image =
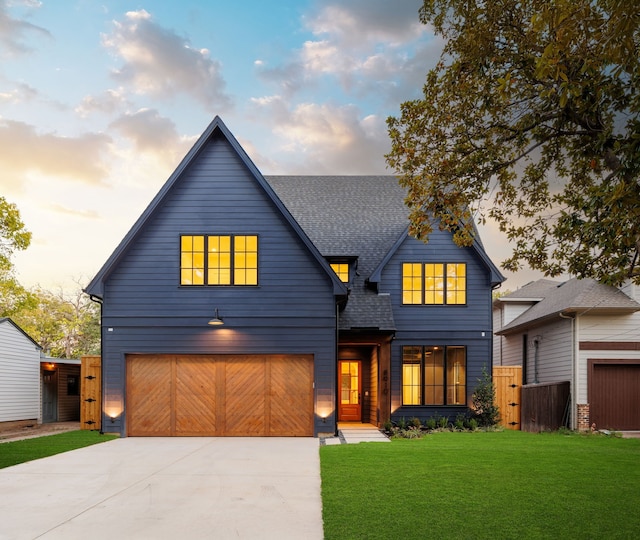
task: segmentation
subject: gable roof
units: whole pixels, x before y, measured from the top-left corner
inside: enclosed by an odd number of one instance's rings
[[[550,280],[541,280],[528,284],[517,291],[499,299],[496,303],[503,302],[507,303],[512,300],[529,301],[533,303],[532,307],[523,313],[501,329],[496,334],[500,335],[516,332],[530,326],[536,325],[562,314],[583,314],[587,312],[595,314],[624,314],[640,311],[640,304],[615,287],[602,284],[592,279],[580,279],[574,278],[560,284]]]
[[[264,192],[294,231],[300,238],[307,249],[331,279],[333,287],[333,291],[336,296],[345,296],[347,292],[345,285],[339,280],[319,251],[277,196],[271,187],[220,118],[216,116],[154,198],[103,266],[84,290],[88,294],[92,297],[101,299],[104,292],[104,282],[115,268],[137,237],[143,230],[146,223],[159,208],[176,183],[180,181],[182,174],[197,157],[208,141],[216,134],[221,134],[228,142]]]
[[[42,350],[42,346],[39,345],[34,339],[9,317],[0,317],[0,324],[7,323],[11,325],[16,329],[35,345],[37,349]]]
[[[380,281],[382,270],[408,236],[408,209],[405,203],[406,190],[399,185],[396,176],[383,175],[379,176],[265,176],[268,182],[325,257],[357,257],[357,274],[352,280],[348,304],[341,315],[340,329],[369,328],[378,328],[382,330],[395,330],[390,296],[380,294],[366,286],[368,282],[376,283]],[[471,248],[490,272],[492,285],[500,283],[505,279],[485,253],[478,238]]]

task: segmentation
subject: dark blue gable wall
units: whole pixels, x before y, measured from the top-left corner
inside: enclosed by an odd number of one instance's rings
[[[492,333],[490,275],[472,248],[460,248],[454,244],[450,233],[434,230],[427,244],[410,237],[406,239],[384,269],[379,290],[390,294],[392,302],[397,332],[392,345],[391,386],[392,390],[391,409],[393,419],[417,417],[426,418],[436,413],[454,418],[457,413],[464,412],[465,407],[447,406],[425,407],[402,407],[402,347],[406,345],[463,345],[467,347],[467,404],[471,404],[471,395],[484,366],[491,373],[492,357],[491,337]],[[434,306],[424,305],[402,305],[402,266],[404,262],[467,263],[467,304]]]
[[[314,354],[316,411],[321,416],[334,407],[336,330],[335,305],[331,280],[273,204],[224,137],[214,135],[176,183],[105,282],[103,304],[103,363],[105,412],[123,410],[125,391],[125,353],[254,354]],[[259,286],[179,286],[179,238],[181,234],[257,234],[259,238]],[[226,325],[219,328],[206,325],[217,307]],[[115,424],[105,423],[106,429],[125,433],[124,415],[120,415]],[[315,430],[332,431],[334,419],[332,415]]]

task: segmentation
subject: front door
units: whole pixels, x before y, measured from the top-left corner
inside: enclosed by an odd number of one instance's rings
[[[42,419],[44,423],[57,421],[57,372],[52,370],[44,370],[42,375],[43,379],[42,410],[43,417]]]
[[[338,420],[344,422],[361,422],[361,396],[362,390],[361,361],[344,360],[339,362],[340,392]]]

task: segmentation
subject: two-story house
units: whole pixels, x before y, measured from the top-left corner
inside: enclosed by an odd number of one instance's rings
[[[448,232],[435,231],[427,245],[409,236],[405,193],[393,176],[263,176],[219,117],[215,118],[85,290],[102,308],[103,430],[131,436],[207,435],[212,436],[312,436],[336,431],[338,422],[364,422],[380,426],[385,420],[440,415],[453,417],[466,410],[483,368],[491,372],[492,354],[491,290],[505,280],[486,254],[479,239],[471,248],[457,248]]]

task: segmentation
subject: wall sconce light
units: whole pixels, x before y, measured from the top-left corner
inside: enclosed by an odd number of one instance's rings
[[[116,417],[114,416],[110,416],[111,423],[115,423],[115,421]]]
[[[219,326],[224,325],[224,321],[223,320],[219,315],[218,308],[216,308],[215,311],[215,317],[208,321],[208,324],[214,326]]]

